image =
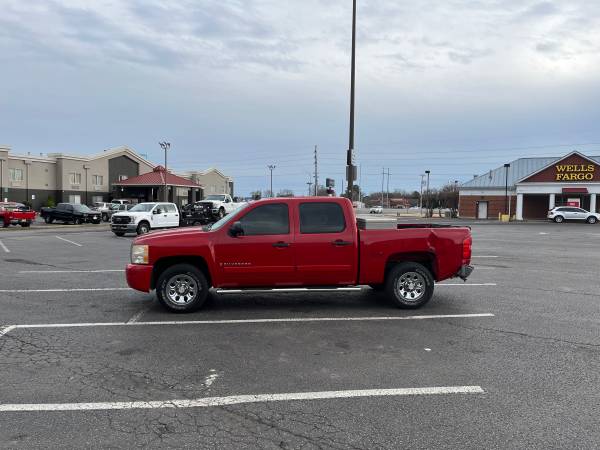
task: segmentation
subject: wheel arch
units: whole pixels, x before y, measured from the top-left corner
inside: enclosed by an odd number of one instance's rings
[[[181,256],[164,257],[160,259],[154,264],[153,269],[150,288],[155,289],[157,280],[162,272],[166,269],[176,264],[189,264],[201,270],[205,276],[210,287],[213,287],[211,274],[206,261],[203,257],[194,255],[185,255]]]
[[[386,280],[389,272],[396,264],[406,262],[413,262],[420,263],[428,269],[435,281],[437,278],[437,261],[435,256],[433,253],[422,251],[424,252],[403,252],[395,253],[389,256],[386,262],[384,276],[384,280]]]

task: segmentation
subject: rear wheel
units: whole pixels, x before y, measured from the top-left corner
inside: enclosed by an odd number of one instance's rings
[[[10,223],[7,221],[3,220],[1,221],[2,225],[3,228],[7,228],[8,227]]]
[[[31,224],[31,222],[24,222],[26,223],[21,223],[21,226],[24,227],[29,227]]]
[[[137,228],[137,234],[140,235],[148,233],[150,231],[150,227],[148,223],[146,222],[140,222],[140,223]]]
[[[413,262],[403,262],[393,267],[389,272],[386,281],[385,289],[388,296],[393,301],[395,305],[401,308],[417,308],[423,306],[432,298],[434,290],[434,280],[432,274],[426,267],[421,264]]]
[[[597,222],[597,218],[595,216],[591,216],[587,218],[587,223],[591,224],[595,224]]]
[[[181,313],[194,311],[201,307],[205,302],[209,292],[209,287],[205,275],[197,268],[189,264],[177,264],[166,269],[159,277],[156,286],[157,296],[161,304],[171,311]]]
[[[555,217],[554,220],[556,223],[560,223],[564,222],[564,217],[559,215]]]

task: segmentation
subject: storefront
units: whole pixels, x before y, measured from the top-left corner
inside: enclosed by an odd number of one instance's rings
[[[473,179],[461,186],[459,193],[459,215],[464,218],[495,219],[501,214],[508,214],[516,220],[539,219],[545,218],[549,209],[559,206],[577,206],[592,212],[598,212],[597,196],[600,192],[600,156],[590,157],[575,151],[561,158],[522,158]]]

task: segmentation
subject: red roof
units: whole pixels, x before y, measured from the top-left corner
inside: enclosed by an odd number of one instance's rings
[[[164,167],[159,165],[154,168],[152,172],[147,173],[114,183],[114,185],[123,186],[163,186],[165,183],[165,171]],[[173,174],[167,171],[166,173],[167,185],[174,186],[201,188],[204,186],[195,183],[185,178]]]

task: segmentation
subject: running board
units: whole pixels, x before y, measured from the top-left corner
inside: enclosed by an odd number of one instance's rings
[[[360,287],[342,287],[326,288],[320,287],[322,288],[284,288],[262,289],[254,289],[250,288],[246,289],[216,289],[216,293],[220,294],[255,293],[277,293],[286,292],[291,293],[300,292],[298,293],[307,292],[329,292],[360,291],[363,289]]]

